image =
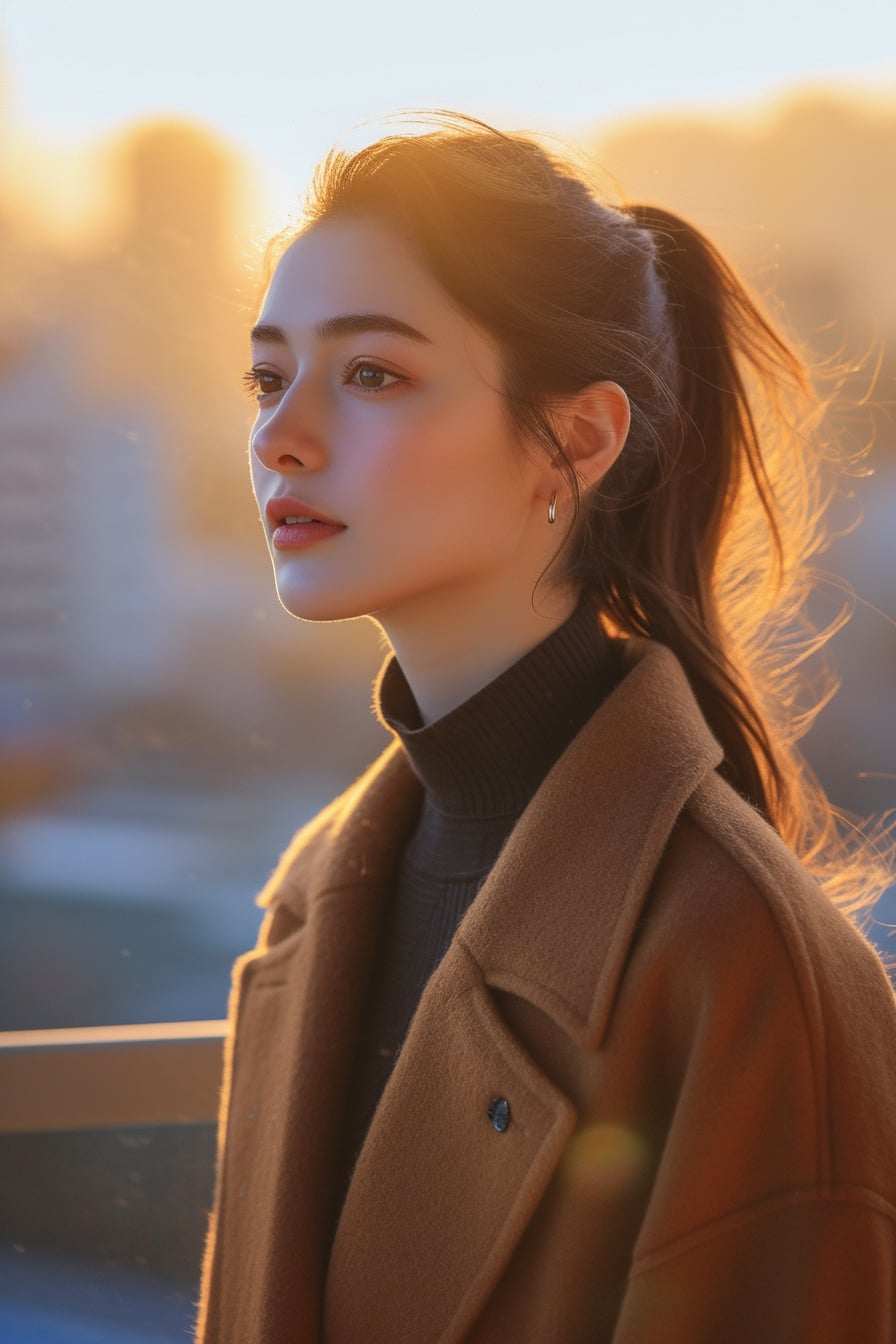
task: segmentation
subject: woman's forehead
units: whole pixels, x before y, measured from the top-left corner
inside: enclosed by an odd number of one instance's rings
[[[437,313],[441,308],[451,308],[451,301],[411,246],[396,233],[373,219],[349,217],[322,221],[298,236],[287,248],[277,265],[269,289],[269,294],[287,293],[293,300],[301,298],[310,303],[319,296],[329,303],[350,304],[351,311],[367,308],[388,311],[390,305],[410,305]]]
[[[371,314],[389,319],[378,328],[385,332],[391,323],[393,334],[441,350],[462,350],[479,366],[494,359],[493,341],[476,322],[462,311],[434,277],[412,245],[387,226],[369,218],[347,217],[321,221],[298,236],[287,248],[277,264],[257,320],[258,326],[277,327],[286,334],[288,341],[343,334],[352,328],[347,319]]]

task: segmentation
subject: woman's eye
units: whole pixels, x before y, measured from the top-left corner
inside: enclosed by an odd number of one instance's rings
[[[372,393],[377,393],[385,391],[399,383],[408,381],[405,377],[393,373],[383,367],[368,361],[359,361],[347,366],[344,372],[345,381]],[[386,383],[385,379],[392,380]]]
[[[356,361],[346,367],[343,373],[344,381],[373,394],[383,392],[400,383],[408,381],[406,377],[394,373],[369,361]],[[283,376],[268,370],[254,367],[243,374],[243,385],[248,395],[254,395],[257,401],[261,401],[284,390],[286,381]]]
[[[258,368],[252,368],[243,374],[243,384],[247,394],[256,396],[259,401],[265,396],[281,391],[284,380],[281,375]]]

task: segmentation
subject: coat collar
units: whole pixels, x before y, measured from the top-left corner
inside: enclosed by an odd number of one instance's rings
[[[579,1045],[598,1049],[606,1030],[627,951],[651,879],[677,815],[700,781],[721,762],[724,753],[706,723],[678,659],[668,648],[644,638],[621,640],[625,672],[620,682],[553,766],[520,819],[455,935],[478,965],[486,984],[521,995],[550,1014]],[[382,893],[419,806],[421,786],[396,740],[351,788],[297,834],[255,903],[264,908],[279,902],[304,922],[313,906],[340,891]],[[546,917],[544,901],[559,888],[568,893],[561,918]],[[587,873],[599,874],[599,888],[582,879]]]
[[[362,1147],[339,1217],[328,1264],[323,1305],[324,1337],[333,1344],[353,1344],[362,1321],[365,1341],[383,1344],[405,1337],[426,1344],[462,1344],[479,1321],[544,1197],[581,1118],[575,1105],[510,1029],[492,990],[520,995],[548,1014],[586,1051],[599,1049],[608,1025],[635,927],[670,831],[689,795],[722,758],[675,657],[660,645],[630,641],[626,649],[629,671],[554,766],[520,819],[426,987]],[[391,756],[361,795],[374,807],[358,809],[374,831],[402,758]],[[487,1107],[495,1097],[508,1098],[513,1122],[499,1139],[488,1121]],[[327,871],[339,874],[344,854]]]
[[[550,1015],[584,1049],[598,1049],[607,1028],[629,945],[669,832],[689,795],[722,758],[675,656],[662,646],[634,638],[623,643],[623,678],[554,765],[523,814],[427,985],[365,1139],[341,1209],[334,1207],[333,1182],[339,1167],[337,1118],[344,1113],[356,1031],[395,862],[417,814],[421,787],[399,743],[393,743],[363,777],[295,837],[255,902],[268,911],[256,948],[236,962],[230,1012],[236,1030],[226,1058],[222,1113],[227,1130],[215,1217],[221,1219],[220,1243],[207,1254],[204,1337],[254,1344],[288,1335],[298,1321],[335,1344],[413,1338],[423,1344],[461,1344],[488,1303],[554,1174],[579,1119],[574,1105],[514,1035],[497,1006],[493,990],[511,991]],[[514,1122],[499,1141],[485,1112],[492,1097],[509,1098]]]

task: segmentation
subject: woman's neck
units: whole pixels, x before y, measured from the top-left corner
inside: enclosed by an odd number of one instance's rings
[[[484,601],[475,607],[467,600],[457,613],[452,612],[450,602],[444,602],[436,609],[430,600],[425,612],[406,611],[373,616],[386,638],[413,693],[423,724],[431,723],[470,698],[562,625],[575,609],[579,595],[568,588],[546,590],[533,602],[512,604]]]

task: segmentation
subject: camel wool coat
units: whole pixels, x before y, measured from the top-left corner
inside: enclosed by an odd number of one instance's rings
[[[221,1098],[216,1185],[202,1269],[196,1344],[836,1344],[893,1344],[896,1339],[896,1001],[872,947],[827,900],[792,852],[715,770],[723,757],[674,654],[650,640],[624,640],[624,677],[553,766],[517,824],[424,991],[360,1153],[341,1210],[333,1196],[342,1115],[376,934],[396,856],[412,825],[421,787],[396,740],[361,779],[295,836],[256,902],[265,910],[256,947],[234,963]]]

